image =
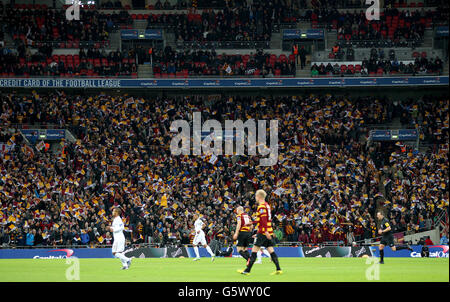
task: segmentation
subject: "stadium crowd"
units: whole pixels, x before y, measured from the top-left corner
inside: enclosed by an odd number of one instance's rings
[[[362,62],[346,65],[342,65],[337,62],[328,62],[325,66],[324,62],[319,65],[315,63],[311,66],[311,76],[333,76],[370,75],[376,75],[380,76],[397,74],[418,75],[442,74],[443,70],[443,62],[439,57],[433,58],[428,58],[424,57],[404,62],[396,59],[392,60],[382,60],[371,57],[370,59],[364,58]]]
[[[111,222],[111,208],[121,206],[129,243],[151,242],[161,246],[177,242],[188,244],[193,236],[193,213],[200,213],[206,218],[208,240],[217,239],[229,245],[235,224],[233,209],[242,204],[251,214],[255,210],[254,193],[260,187],[270,193],[268,200],[273,209],[276,241],[299,241],[305,244],[341,240],[346,243],[376,237],[375,210],[382,206],[395,221],[395,231],[413,232],[428,227],[436,211],[448,208],[448,98],[409,100],[403,103],[385,98],[338,96],[329,94],[296,96],[256,97],[234,96],[213,98],[197,96],[147,98],[108,94],[82,95],[57,91],[24,95],[10,93],[1,95],[0,122],[3,130],[12,124],[53,124],[69,129],[78,138],[74,143],[64,139],[60,144],[58,153],[44,152],[41,145],[28,146],[17,131],[12,134],[2,130],[2,137],[9,149],[0,156],[0,243],[7,246],[74,245],[103,246],[112,242],[107,227]],[[221,121],[253,118],[279,121],[278,163],[272,167],[258,166],[259,156],[170,156],[170,139],[175,135],[168,130],[172,121],[182,119],[191,120],[193,112],[202,112],[202,121],[213,118]],[[429,153],[416,153],[408,147],[368,144],[367,125],[389,122],[398,117],[405,126],[420,126],[422,141],[437,144]]]
[[[251,53],[248,55],[225,55],[227,54],[218,55],[214,49],[210,51],[206,50],[194,50],[176,51],[169,47],[162,50],[155,50],[152,55],[153,69],[154,75],[158,77],[162,75],[173,75],[185,71],[188,76],[204,75],[229,75],[242,76],[257,75],[265,77],[272,77],[276,75],[287,76],[295,76],[296,72],[295,61],[284,56],[285,61],[277,60],[268,53],[264,53],[263,50],[258,50],[255,54]]]
[[[363,10],[347,11],[339,11],[335,9],[316,9],[308,12],[304,18],[311,21],[313,24],[320,24],[327,27],[329,31],[334,28],[337,32],[338,43],[343,47],[352,44],[361,47],[415,47],[420,46],[423,40],[425,29],[440,25],[448,25],[448,12],[444,9],[436,9],[400,10],[396,8],[386,9],[381,15],[379,20],[374,20],[368,21]]]
[[[15,9],[6,9],[0,20],[0,24],[5,27],[5,31],[11,35],[16,42],[23,41],[26,45],[30,46],[34,45],[38,42],[65,41],[90,41],[95,42],[107,40],[109,33],[114,29],[115,25],[112,16],[102,14],[95,10],[80,10],[80,20],[74,20],[70,21],[66,20],[64,11],[48,9],[35,9],[31,10],[27,9]]]
[[[112,51],[106,52],[105,48],[99,49],[80,49],[79,53],[75,55],[52,55],[52,47],[45,44],[34,52],[23,43],[17,48],[0,47],[0,75],[5,76],[64,76],[72,77],[87,76],[128,76],[137,75],[137,67],[134,50],[124,51]]]
[[[232,7],[226,7],[220,10],[205,9],[200,13],[178,13],[150,14],[148,18],[148,28],[163,26],[173,28],[176,41],[270,41],[274,23],[282,23],[291,20],[292,9],[284,5],[280,0],[267,2],[261,1],[253,1],[252,5],[245,4]]]

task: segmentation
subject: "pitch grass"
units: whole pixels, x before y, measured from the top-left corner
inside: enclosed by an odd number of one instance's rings
[[[366,270],[379,259],[373,258],[371,264],[366,264],[367,258],[280,258],[280,263],[283,270],[283,275],[270,276],[275,268],[268,258],[263,258],[263,264],[255,264],[250,275],[246,276],[238,274],[236,270],[245,268],[245,261],[241,258],[218,258],[212,263],[209,258],[203,258],[195,263],[191,258],[165,258],[141,259],[134,259],[130,270],[121,270],[121,262],[117,259],[80,259],[80,282],[183,282],[275,282],[279,281],[290,282],[366,282]],[[385,258],[385,264],[379,267],[379,282],[449,282],[449,258]],[[66,282],[66,271],[70,266],[65,259],[0,259],[0,282]]]

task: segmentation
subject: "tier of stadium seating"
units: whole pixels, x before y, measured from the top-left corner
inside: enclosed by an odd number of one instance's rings
[[[132,21],[127,11],[120,11],[120,13],[101,13],[95,10],[80,10],[80,17],[86,22],[70,21],[70,27],[69,22],[65,18],[65,14],[64,10],[47,9],[42,7],[39,9],[20,9],[6,10],[2,20],[6,32],[10,34],[14,40],[20,40],[31,46],[37,43],[48,42],[56,42],[60,43],[60,47],[76,48],[80,41],[88,41],[92,43],[98,43],[107,40],[109,32],[117,29],[121,26],[131,26]]]
[[[341,0],[311,0],[311,6],[318,9],[323,8],[329,8],[342,9],[355,8],[359,9],[368,7],[367,6],[364,0],[351,0],[347,1]],[[443,2],[442,0],[434,1],[424,1],[426,2],[420,1],[416,2],[392,0],[383,0],[384,7],[399,8],[415,8],[419,7],[419,8],[428,6],[432,7],[437,5]]]
[[[322,75],[333,76],[340,75],[338,76],[361,75],[375,76],[396,75],[441,75],[443,69],[442,65],[434,64],[434,62],[429,64],[413,63],[398,62],[397,66],[388,61],[379,61],[374,63],[373,67],[369,68],[361,64],[347,64],[335,63],[334,65],[331,63],[325,64],[321,63],[318,67],[315,63],[311,68],[311,76],[318,76]],[[314,70],[318,72],[313,72]]]
[[[203,75],[238,76],[295,76],[295,56],[291,54],[288,56],[282,54],[278,56],[271,54],[259,52],[257,54],[235,55],[219,55],[205,51],[195,55],[190,54],[185,56],[183,52],[177,52],[175,57],[174,52],[165,53],[161,52],[156,54],[153,58],[154,65],[153,70],[154,76],[158,78],[177,77],[184,77]]]
[[[123,58],[121,53],[114,59],[111,57],[89,57],[85,56],[80,59],[80,55],[76,54],[58,55],[53,55],[48,57],[42,56],[36,59],[32,57],[27,58],[18,56],[17,54],[13,54],[3,55],[2,51],[0,54],[0,75],[3,77],[8,77],[53,76],[69,77],[88,76],[108,76],[110,77],[125,76],[137,77],[137,68],[134,56]]]
[[[443,71],[444,67],[444,63],[439,57],[431,58],[427,58],[427,52],[420,52],[414,51],[410,60],[405,61],[395,59],[395,52],[390,54],[390,58],[387,59],[378,57],[378,53],[376,49],[372,49],[372,54],[369,59],[365,58],[360,61],[342,63],[338,61],[329,62],[322,63],[318,65],[313,62],[311,68],[311,76],[329,75],[363,75],[376,76],[410,74],[415,75],[419,74],[424,75],[440,75]],[[329,58],[334,59],[335,55],[331,51]]]
[[[251,212],[256,211],[252,192],[263,187],[269,194],[276,240],[299,241],[316,244],[326,241],[341,240],[345,243],[376,237],[375,213],[378,204],[393,222],[393,232],[414,232],[429,228],[429,222],[438,211],[448,211],[448,145],[449,133],[448,96],[413,98],[401,102],[378,96],[337,96],[329,93],[265,97],[224,95],[214,102],[207,103],[210,96],[150,97],[88,93],[81,95],[62,90],[55,92],[0,93],[0,115],[3,129],[15,124],[57,123],[62,128],[69,129],[77,138],[76,142],[64,141],[64,151],[52,154],[24,141],[19,132],[4,132],[0,137],[10,148],[0,154],[0,236],[6,246],[26,246],[25,236],[36,229],[38,235],[29,245],[47,244],[104,245],[111,242],[106,223],[114,206],[121,206],[125,226],[132,232],[125,232],[131,243],[152,242],[164,246],[175,239],[188,244],[192,238],[192,215],[198,211],[215,224],[205,230],[209,240],[219,236],[229,244],[233,243],[234,207],[241,205]],[[273,167],[258,166],[259,156],[219,157],[215,163],[202,156],[174,156],[164,147],[175,134],[169,131],[172,120],[187,119],[196,111],[202,111],[203,119],[214,118],[220,122],[242,116],[263,119],[279,119],[279,162]],[[421,141],[434,144],[427,152],[414,152],[410,146],[377,143],[367,146],[367,124],[383,125],[399,117],[403,127],[417,127]],[[385,180],[385,195],[380,192],[381,179]],[[90,233],[87,242],[80,239],[84,233]]]
[[[380,20],[367,20],[363,11],[347,12],[340,12],[329,10],[313,11],[309,16],[313,28],[322,27],[337,30],[337,39],[344,44],[353,43],[359,43],[361,48],[366,40],[373,41],[381,44],[389,42],[389,47],[396,46],[418,46],[423,38],[425,29],[442,24],[448,24],[448,14],[440,10],[428,10],[424,12],[419,10],[401,11],[394,9],[386,9],[380,13]]]

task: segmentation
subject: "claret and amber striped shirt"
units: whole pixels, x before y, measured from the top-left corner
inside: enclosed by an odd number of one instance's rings
[[[250,232],[250,228],[252,221],[250,216],[246,213],[241,213],[241,214],[237,216],[237,219],[238,223],[241,222],[240,230],[238,231],[243,232]]]
[[[271,235],[273,235],[273,231],[271,219],[272,219],[270,205],[266,202],[265,202],[257,207],[257,217],[256,221],[258,230],[258,233],[264,234],[266,231]]]

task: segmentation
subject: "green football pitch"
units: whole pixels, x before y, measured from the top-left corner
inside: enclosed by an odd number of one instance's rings
[[[148,259],[136,258],[129,270],[121,270],[121,262],[117,259],[78,259],[79,263],[66,263],[67,259],[0,259],[0,282],[78,282],[66,279],[76,277],[77,266],[79,270],[79,281],[84,282],[195,282],[203,281],[208,282],[340,282],[449,282],[449,258],[385,258],[385,264],[376,266],[378,259],[374,258],[279,258],[284,274],[275,276],[269,275],[275,268],[268,258],[263,258],[263,263],[254,265],[251,274],[247,276],[238,274],[236,270],[245,268],[245,261],[241,258],[218,258],[212,263],[209,258],[203,258],[195,263],[191,258],[156,258]]]

